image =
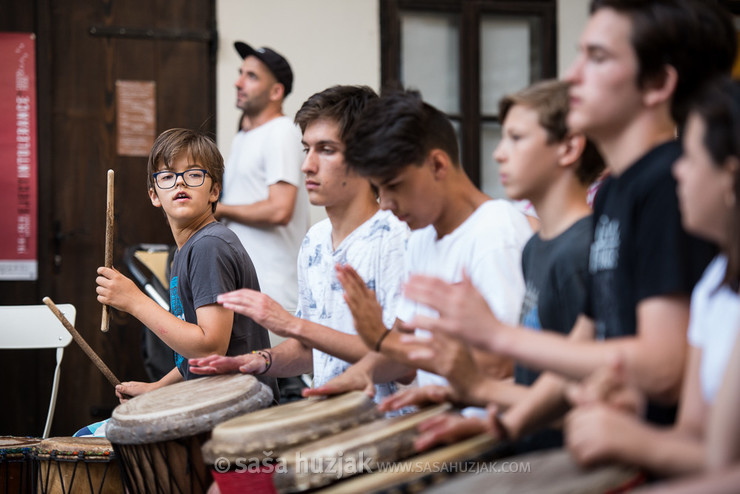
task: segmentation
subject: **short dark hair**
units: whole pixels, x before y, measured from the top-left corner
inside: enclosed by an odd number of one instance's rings
[[[631,21],[631,42],[638,61],[637,87],[644,87],[646,83],[662,76],[665,64],[675,67],[678,74],[678,80],[671,104],[671,115],[680,127],[684,124],[692,98],[706,81],[716,76],[729,73],[734,63],[737,47],[737,38],[729,13],[713,0],[591,0],[591,13],[604,8],[609,8],[629,17]]]
[[[368,102],[378,98],[377,94],[370,87],[366,86],[336,85],[310,96],[303,104],[296,114],[295,121],[303,133],[309,124],[321,119],[329,119],[335,121],[339,127],[339,137],[344,143],[351,128],[358,119]]]
[[[547,132],[547,143],[562,142],[568,136],[567,117],[569,109],[569,85],[566,81],[552,80],[545,80],[533,84],[522,90],[503,96],[499,102],[499,120],[503,123],[512,107],[519,105],[525,106],[537,112],[539,125]],[[586,138],[586,145],[579,159],[578,166],[575,173],[579,181],[584,185],[588,185],[594,182],[605,168],[604,160],[592,142]]]
[[[165,131],[158,136],[153,145],[147,162],[147,189],[155,189],[153,174],[162,168],[167,169],[171,168],[172,164],[181,154],[185,153],[207,171],[212,180],[212,187],[221,185],[223,181],[224,165],[224,160],[214,141],[202,132],[180,128],[174,128]],[[216,208],[216,201],[211,206],[214,213]]]
[[[384,181],[394,178],[409,165],[421,166],[426,158],[433,149],[439,149],[448,154],[453,164],[460,168],[458,143],[454,129],[445,114],[423,101],[419,92],[408,90],[393,90],[368,104],[346,142],[345,158],[349,166],[361,175],[376,177]]]
[[[740,160],[740,83],[727,77],[717,79],[708,83],[694,101],[691,111],[700,117],[705,126],[705,132],[703,144],[715,165],[720,168],[725,165],[727,159],[733,157]],[[727,254],[728,262],[724,282],[732,286],[737,292],[740,279],[740,169],[735,171],[734,186],[735,200],[729,226]]]

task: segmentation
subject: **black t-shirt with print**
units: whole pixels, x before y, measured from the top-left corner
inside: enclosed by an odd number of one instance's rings
[[[596,339],[613,338],[636,335],[637,305],[650,297],[682,294],[688,296],[717,251],[715,246],[688,234],[682,227],[676,191],[676,182],[670,169],[681,153],[680,144],[676,141],[670,141],[652,149],[618,177],[607,178],[596,196],[594,206],[594,235],[589,257],[590,285],[585,312],[596,322]],[[675,416],[675,407],[667,411],[651,406],[648,413],[650,420],[661,423],[672,422]],[[679,337],[685,338],[685,328],[676,328]]]

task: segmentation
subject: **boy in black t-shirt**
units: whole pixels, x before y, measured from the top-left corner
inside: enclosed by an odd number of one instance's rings
[[[736,39],[731,22],[713,3],[688,0],[635,1],[619,0],[593,0],[591,16],[581,38],[579,55],[568,75],[571,85],[568,124],[573,131],[583,132],[596,143],[605,158],[610,175],[597,196],[594,215],[595,233],[588,266],[593,277],[586,308],[572,331],[592,332],[604,341],[570,341],[555,333],[524,331],[502,324],[480,304],[480,298],[470,284],[449,285],[435,279],[415,277],[406,286],[406,296],[438,309],[441,318],[418,318],[410,323],[416,326],[456,334],[495,353],[508,355],[527,366],[553,371],[569,378],[582,379],[609,362],[622,361],[625,381],[655,401],[675,405],[681,385],[685,355],[690,291],[714,253],[711,247],[688,236],[680,224],[674,181],[669,169],[679,152],[679,144],[674,141],[676,124],[682,126],[688,102],[704,82],[719,73],[728,72],[734,60]],[[504,415],[502,432],[510,425]]]
[[[162,133],[155,141],[148,162],[148,191],[153,205],[163,209],[178,249],[174,256],[170,284],[171,311],[166,311],[136,287],[132,281],[113,268],[98,268],[98,301],[129,313],[149,328],[175,352],[174,369],[157,382],[124,382],[116,387],[116,395],[124,402],[124,394],[132,397],[160,387],[194,377],[188,370],[187,359],[211,354],[238,355],[270,346],[267,330],[249,318],[222,307],[216,300],[219,294],[240,288],[260,289],[252,262],[238,238],[227,228],[215,220],[214,213],[222,185],[223,159],[214,142],[203,134],[185,129],[171,129]],[[261,376],[262,380],[271,387],[276,399],[279,395],[275,379]]]

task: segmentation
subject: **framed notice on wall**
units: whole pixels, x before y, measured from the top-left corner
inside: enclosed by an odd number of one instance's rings
[[[116,83],[117,131],[117,153],[122,156],[129,156],[148,157],[155,138],[156,116],[156,85],[154,81],[141,81],[119,80]]]
[[[36,280],[38,268],[37,257],[37,137],[36,102],[35,35],[28,33],[0,33],[0,280]]]

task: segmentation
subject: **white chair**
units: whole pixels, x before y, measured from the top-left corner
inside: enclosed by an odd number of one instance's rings
[[[7,306],[0,306],[0,349],[31,349],[56,348],[56,364],[48,412],[43,434],[44,438],[48,438],[55,408],[60,374],[60,366],[63,356],[64,349],[72,340],[72,336],[49,308],[43,305]],[[58,304],[58,308],[74,326],[76,310],[72,304]]]

